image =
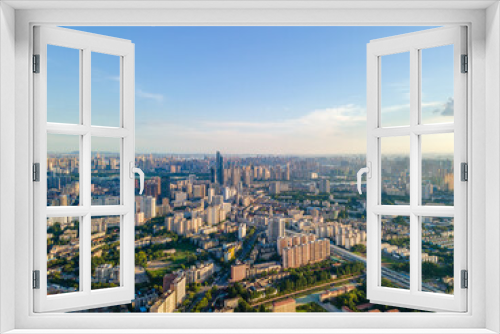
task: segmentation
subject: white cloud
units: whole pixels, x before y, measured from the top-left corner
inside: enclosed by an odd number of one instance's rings
[[[154,100],[160,103],[161,102],[164,100],[164,96],[161,94],[147,92],[140,89],[137,89],[136,92],[136,96],[141,98]]]
[[[112,81],[119,82],[121,81],[120,75],[116,75],[118,76],[107,76],[107,79]]]
[[[138,124],[137,131],[137,152],[207,153],[219,150],[232,154],[325,154],[348,153],[364,153],[366,144],[365,123],[366,122],[365,109],[354,105],[347,105],[338,107],[315,110],[300,117],[287,119],[280,121],[258,122],[235,122],[195,120],[183,124],[157,121]]]

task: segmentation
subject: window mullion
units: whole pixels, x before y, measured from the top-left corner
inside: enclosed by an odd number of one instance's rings
[[[80,239],[80,285],[85,293],[91,293],[91,287],[91,216],[90,212],[91,200],[91,134],[90,130],[91,124],[91,50],[87,48],[82,51],[82,87],[81,91],[82,111],[82,125],[88,130],[82,137],[82,159],[80,171],[81,171],[81,180],[80,184],[81,190],[81,196],[84,204],[89,210],[82,218],[82,236]]]
[[[410,51],[410,126],[411,130],[410,137],[410,223],[410,290],[412,294],[418,292],[418,265],[420,258],[420,254],[418,244],[418,217],[414,211],[419,203],[419,176],[420,172],[419,167],[419,137],[414,131],[419,123],[419,118],[420,82],[419,49],[413,48]]]

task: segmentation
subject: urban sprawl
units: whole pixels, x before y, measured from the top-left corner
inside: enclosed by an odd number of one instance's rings
[[[357,170],[365,165],[365,157],[361,155],[331,156],[291,156],[223,155],[218,152],[214,155],[136,155],[136,165],[146,173],[144,194],[135,196],[135,299],[129,304],[89,310],[95,312],[403,312],[412,310],[368,303],[366,296],[366,196],[357,194],[355,180]],[[80,217],[49,217],[47,221],[48,294],[70,293],[79,290]],[[422,217],[422,291],[453,294],[453,218]],[[96,216],[91,218],[92,290],[120,286],[120,216]],[[380,285],[397,289],[409,289],[410,222],[407,216],[380,216],[382,273]],[[49,153],[47,163],[47,206],[79,206],[79,154]],[[92,152],[91,205],[120,205],[120,157],[115,153]],[[453,161],[450,157],[423,157],[422,168],[422,205],[453,205]],[[409,203],[409,158],[402,155],[382,156],[382,204],[397,205]]]

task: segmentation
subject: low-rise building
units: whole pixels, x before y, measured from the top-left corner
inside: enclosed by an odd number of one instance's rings
[[[213,275],[215,271],[215,267],[213,262],[210,262],[206,263],[198,263],[195,267],[194,265],[192,266],[188,269],[186,271],[187,282],[188,284],[193,283],[201,283],[203,282]]]
[[[284,313],[292,312],[296,312],[296,303],[295,299],[291,298],[275,302],[273,302],[273,312]]]

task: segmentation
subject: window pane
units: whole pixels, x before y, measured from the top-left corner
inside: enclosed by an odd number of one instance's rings
[[[92,258],[91,262],[92,282],[92,288],[93,290],[120,286],[120,224],[121,216],[104,216],[102,217],[92,217],[91,222],[91,227],[92,235],[91,240]]]
[[[453,45],[439,47],[421,50],[421,66],[422,70],[421,77],[421,123],[438,123],[453,122],[454,118],[454,66]]]
[[[454,206],[454,169],[453,165],[454,143],[454,133],[443,134],[421,135],[421,141],[422,169],[422,205],[437,205]]]
[[[79,124],[80,120],[80,50],[57,46],[47,45],[47,122]]]
[[[47,137],[47,206],[75,206],[79,205],[79,145],[80,137],[75,135],[70,135],[48,134]]]
[[[410,124],[410,99],[409,95],[410,89],[410,59],[409,52],[404,53],[381,56],[381,109],[381,127],[402,126],[406,126]]]
[[[92,183],[91,187],[92,195],[92,205],[120,205],[120,158],[121,138],[112,138],[92,137]]]
[[[403,137],[393,137],[381,138],[381,192],[382,190],[381,203],[384,205],[406,205],[410,203],[409,193],[410,195],[410,138],[407,136]]]
[[[421,217],[422,231],[422,290],[442,293],[453,294],[454,290],[454,269],[453,265],[454,261],[454,222],[453,218],[429,217]]]
[[[405,289],[409,289],[410,281],[410,220],[408,216],[381,216],[381,267],[382,273],[381,282],[381,286]]]
[[[104,54],[100,53],[92,52],[91,59],[91,95],[91,106],[92,110],[91,115],[91,125],[120,127],[120,101],[121,97],[120,90],[121,73],[120,68],[120,57],[118,56]]]
[[[79,217],[49,217],[47,220],[47,294],[50,295],[79,291]]]

